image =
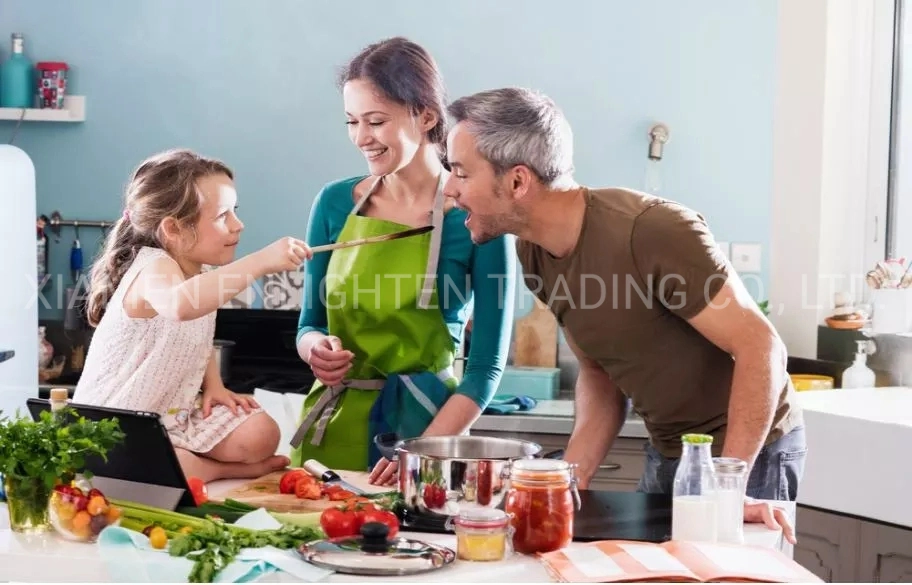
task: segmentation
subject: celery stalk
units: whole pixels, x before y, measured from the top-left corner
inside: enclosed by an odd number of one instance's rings
[[[285,512],[270,512],[270,515],[282,524],[310,528],[321,529],[320,519],[322,512],[301,513]]]

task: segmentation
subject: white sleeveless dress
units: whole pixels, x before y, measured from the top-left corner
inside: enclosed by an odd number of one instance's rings
[[[91,340],[84,368],[75,391],[73,402],[129,410],[155,412],[160,415],[174,446],[198,453],[208,452],[259,408],[248,414],[242,410],[236,415],[223,405],[214,406],[208,418],[203,418],[201,407],[201,386],[205,371],[212,354],[216,312],[190,321],[180,322],[166,319],[159,315],[151,318],[130,318],[123,309],[124,294],[139,273],[152,262],[160,258],[171,258],[164,250],[145,246],[138,253],[110,300],[105,313]]]

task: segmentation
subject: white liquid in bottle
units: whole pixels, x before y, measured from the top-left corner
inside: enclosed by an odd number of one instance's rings
[[[712,542],[717,541],[717,505],[712,493],[705,495],[689,495],[677,496],[673,498],[672,522],[672,540],[678,540]]]

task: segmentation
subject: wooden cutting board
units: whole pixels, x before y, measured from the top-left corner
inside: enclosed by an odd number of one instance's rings
[[[320,500],[300,499],[293,494],[279,494],[279,481],[286,470],[271,473],[241,485],[212,499],[220,501],[231,499],[276,512],[318,512],[338,504],[338,501],[332,501],[324,497]],[[367,493],[383,493],[397,490],[396,486],[378,486],[372,485],[368,482],[369,472],[337,471],[342,479]]]
[[[557,364],[558,332],[558,327],[556,319],[547,306],[536,297],[533,297],[535,303],[531,311],[526,315],[518,319],[515,323],[513,365],[518,366],[554,368]]]

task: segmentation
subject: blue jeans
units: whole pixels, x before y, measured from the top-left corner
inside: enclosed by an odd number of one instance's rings
[[[798,487],[803,474],[807,451],[804,427],[798,426],[779,439],[761,449],[748,479],[746,490],[746,496],[758,499],[796,501]],[[664,457],[647,442],[646,451],[646,467],[638,485],[637,491],[651,493],[670,494],[673,490],[673,482],[679,459]]]

